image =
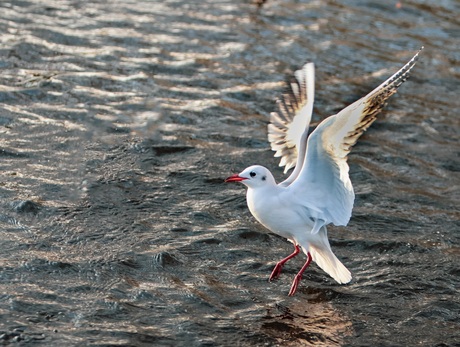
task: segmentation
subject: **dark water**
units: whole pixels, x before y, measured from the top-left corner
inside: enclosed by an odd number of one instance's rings
[[[0,344],[57,346],[460,346],[459,126],[460,26],[458,1],[268,1],[260,10],[250,1],[140,1],[17,0],[0,2],[0,154],[1,158],[0,209]],[[255,163],[273,168],[277,179],[283,178],[266,140],[266,125],[285,78],[306,61],[315,61],[317,70],[315,121],[327,117],[368,92],[405,63],[422,44],[426,47],[409,81],[391,98],[386,110],[353,150],[349,162],[357,197],[352,220],[347,228],[330,228],[332,247],[355,277],[350,285],[338,285],[314,265],[309,269],[295,297],[286,297],[293,277],[303,262],[301,257],[290,262],[278,282],[266,281],[276,261],[291,252],[291,244],[258,226],[246,209],[243,186],[222,184],[225,177]]]

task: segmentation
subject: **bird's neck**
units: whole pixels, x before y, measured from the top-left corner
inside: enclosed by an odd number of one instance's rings
[[[281,190],[286,188],[282,187],[281,187],[275,184],[269,184],[262,186],[253,188],[249,187],[248,186],[247,193],[247,201],[249,205],[255,201],[264,201],[272,197],[276,196],[279,192]]]

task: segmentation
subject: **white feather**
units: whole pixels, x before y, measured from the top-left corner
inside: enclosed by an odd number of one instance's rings
[[[351,279],[351,274],[332,252],[327,236],[326,225],[330,223],[337,225],[346,225],[351,217],[354,200],[354,195],[347,162],[347,155],[360,136],[374,121],[387,100],[408,77],[419,55],[420,50],[406,65],[370,93],[334,115],[327,118],[308,136],[308,130],[313,108],[314,90],[314,64],[306,64],[302,69],[295,72],[296,81],[291,83],[291,94],[286,94],[277,102],[278,112],[271,114],[271,123],[268,127],[268,137],[276,156],[281,158],[281,166],[287,165],[285,171],[295,165],[295,169],[286,180],[277,185],[269,170],[261,166],[251,166],[239,174],[231,177],[227,181],[240,181],[248,187],[247,196],[248,207],[255,218],[268,229],[290,240],[296,245],[300,245],[306,254],[311,254],[312,260],[339,283],[348,283]],[[293,284],[294,292],[297,284]]]

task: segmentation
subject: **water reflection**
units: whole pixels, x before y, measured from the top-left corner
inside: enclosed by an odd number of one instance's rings
[[[456,1],[447,1],[429,6],[419,1],[403,1],[399,9],[392,4],[350,2],[345,5],[334,2],[267,1],[257,13],[253,5],[243,3],[151,1],[99,3],[34,1],[0,3],[1,48],[0,117],[2,176],[0,187],[0,289],[0,337],[5,343],[27,341],[51,346],[95,344],[214,346],[235,345],[456,345],[458,334],[458,214],[457,159],[458,125],[451,111],[459,108],[454,67],[458,50],[452,13],[458,12]],[[355,214],[347,231],[331,228],[332,246],[352,271],[355,279],[348,287],[331,283],[315,266],[310,269],[295,298],[286,298],[286,291],[299,264],[294,261],[277,282],[267,282],[274,263],[291,248],[284,240],[267,233],[249,217],[241,188],[222,185],[227,173],[254,163],[277,166],[266,143],[266,122],[286,77],[307,60],[315,61],[318,71],[315,122],[360,97],[423,44],[427,47],[416,74],[406,83],[379,120],[360,141],[350,157],[351,174],[357,191]],[[38,209],[16,208],[30,203]]]

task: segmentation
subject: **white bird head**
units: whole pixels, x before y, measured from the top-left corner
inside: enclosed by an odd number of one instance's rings
[[[240,182],[244,184],[250,188],[255,188],[267,186],[276,185],[275,179],[271,173],[267,168],[258,165],[254,165],[247,168],[245,170],[238,174],[233,175],[227,178],[224,182]]]

